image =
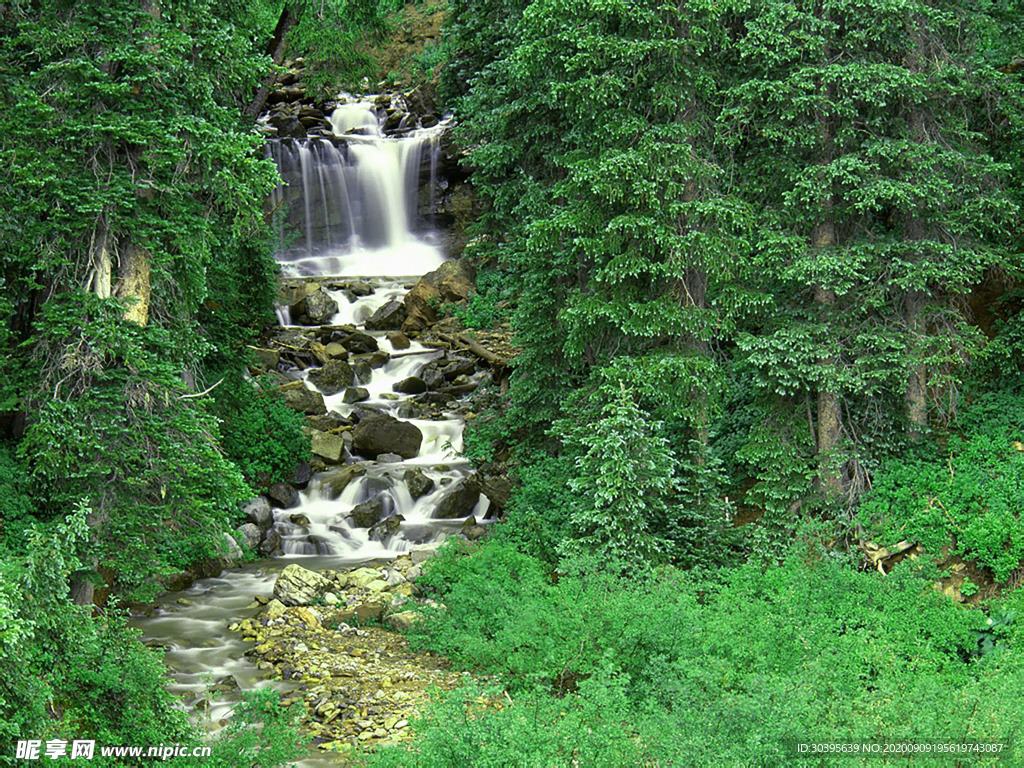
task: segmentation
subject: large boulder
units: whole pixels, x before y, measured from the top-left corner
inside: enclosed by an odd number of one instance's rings
[[[248,503],[242,510],[243,514],[248,522],[254,524],[262,531],[266,530],[272,527],[273,523],[273,515],[271,509],[270,503],[266,497],[262,496],[258,496]]]
[[[411,496],[414,500],[418,499],[433,490],[435,486],[435,482],[424,474],[423,469],[415,468],[405,472],[403,479],[406,484]]]
[[[355,332],[343,339],[340,343],[352,354],[365,354],[378,351],[379,347],[377,340],[373,337],[367,334],[360,332]]]
[[[363,417],[353,431],[353,449],[362,456],[375,457],[381,454],[394,453],[405,459],[413,458],[418,455],[423,437],[421,431],[414,425],[396,419],[384,414]]]
[[[338,311],[338,304],[324,291],[320,289],[303,297],[290,307],[290,313],[293,321],[305,325],[321,325],[329,323]]]
[[[300,497],[298,492],[294,487],[287,483],[280,482],[272,485],[267,491],[267,495],[271,503],[274,507],[286,509],[298,506],[300,502]]]
[[[313,370],[309,373],[309,379],[323,394],[332,395],[354,384],[355,375],[351,366],[347,363],[337,359],[329,359],[321,368]]]
[[[405,296],[406,318],[401,328],[406,331],[421,331],[437,320],[435,307],[442,302],[458,302],[467,299],[475,288],[473,271],[462,261],[449,261],[442,264],[438,269],[423,276]]]
[[[247,547],[251,550],[255,550],[259,545],[262,538],[262,534],[260,529],[255,523],[245,523],[236,530],[245,542]]]
[[[366,464],[353,464],[347,466],[343,469],[328,476],[322,481],[321,492],[329,499],[336,499],[354,479],[366,473]]]
[[[384,542],[398,531],[405,518],[399,514],[393,515],[377,523],[371,527],[368,533],[368,537],[371,541]]]
[[[470,479],[461,479],[452,485],[439,502],[433,516],[437,519],[450,519],[467,517],[472,513],[479,499],[480,494],[477,484]]]
[[[393,391],[400,393],[412,395],[421,394],[427,390],[427,386],[423,379],[416,376],[412,376],[402,380],[392,386]]]
[[[286,606],[293,606],[308,605],[328,591],[331,586],[331,582],[320,574],[293,564],[286,567],[279,576],[274,586],[273,593],[274,597]]]
[[[406,308],[404,303],[393,299],[377,310],[364,324],[366,329],[379,331],[390,330],[400,330],[406,318]]]
[[[323,458],[325,462],[336,464],[340,462],[344,451],[344,441],[341,435],[328,433],[319,431],[312,431],[311,449],[314,454]]]
[[[326,413],[326,407],[321,393],[309,389],[300,381],[293,381],[278,388],[288,406],[295,410],[308,415],[318,415]]]
[[[362,503],[353,508],[349,515],[354,526],[361,528],[369,528],[379,522],[384,515],[386,510],[386,495],[382,493],[367,501]]]

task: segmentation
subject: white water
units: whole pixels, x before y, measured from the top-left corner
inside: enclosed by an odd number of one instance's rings
[[[324,275],[349,276],[421,275],[438,267],[444,257],[417,216],[417,203],[425,175],[431,211],[435,193],[440,136],[445,124],[426,129],[414,129],[399,138],[385,136],[381,127],[385,114],[370,100],[357,100],[338,106],[330,116],[335,138],[284,139],[268,141],[268,152],[278,167],[282,181],[270,200],[279,224],[280,249],[278,259],[287,275],[303,276]]]

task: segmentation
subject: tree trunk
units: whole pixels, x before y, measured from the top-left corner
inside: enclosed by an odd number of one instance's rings
[[[836,393],[827,387],[819,385],[817,396],[817,443],[816,447],[819,464],[819,483],[828,495],[842,493],[841,463],[835,454],[842,428],[840,401]],[[835,244],[835,229],[830,215],[812,231],[811,246],[816,250]],[[814,299],[820,310],[820,315],[825,319],[831,314],[836,299],[835,292],[820,285],[814,285]],[[833,367],[837,362],[836,357],[824,357],[821,362],[825,369]],[[826,212],[831,206],[830,199],[825,205]]]
[[[298,20],[290,11],[286,4],[282,12],[271,39],[268,43],[266,51],[267,55],[271,56],[275,68],[281,65],[284,56],[286,35],[294,27]],[[263,107],[275,78],[276,73],[271,73],[257,90],[252,100],[244,112],[250,117],[256,118]]]
[[[115,295],[119,298],[125,300],[128,306],[125,312],[125,319],[142,326],[147,325],[149,317],[150,291],[150,264],[151,256],[147,250],[131,243],[124,249],[119,260],[118,279]]]

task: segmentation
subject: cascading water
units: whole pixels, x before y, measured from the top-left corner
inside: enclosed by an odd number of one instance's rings
[[[338,106],[330,117],[334,137],[270,140],[267,151],[279,169],[281,181],[271,200],[282,244],[279,259],[288,275],[420,275],[437,267],[444,259],[428,228],[418,225],[417,206],[420,187],[425,178],[430,199],[434,198],[443,123],[428,129],[396,129],[400,136],[385,134],[382,127],[384,117],[373,100],[356,100]]]
[[[427,418],[410,407],[411,396],[395,394],[395,384],[416,374],[444,354],[413,341],[402,352],[395,349],[384,332],[363,330],[389,358],[381,367],[364,367],[354,384],[367,391],[359,403],[347,403],[344,391],[323,395],[327,411],[342,419],[357,420],[356,408],[386,414],[415,425],[423,437],[418,454],[409,460],[393,456],[352,456],[349,461],[359,464],[360,474],[336,494],[332,482],[341,467],[314,476],[295,508],[274,510],[274,532],[281,537],[281,556],[242,568],[225,570],[218,578],[201,580],[184,592],[165,595],[154,614],[134,621],[151,643],[165,646],[172,690],[183,695],[187,708],[208,699],[210,682],[226,691],[207,708],[211,728],[228,715],[237,697],[234,685],[243,690],[269,684],[243,655],[249,645],[227,630],[228,624],[256,613],[255,596],[270,594],[276,572],[295,561],[309,568],[344,568],[388,558],[417,547],[434,546],[447,534],[457,532],[470,512],[479,520],[487,513],[489,502],[482,494],[454,519],[434,519],[441,500],[465,484],[472,468],[457,455],[462,449],[462,420],[447,412]],[[271,140],[268,149],[283,178],[271,201],[281,227],[282,245],[278,258],[286,277],[359,276],[371,285],[359,298],[343,290],[328,291],[340,307],[327,328],[361,326],[381,307],[404,296],[409,284],[396,278],[421,275],[440,266],[444,257],[416,213],[420,185],[428,183],[431,202],[437,177],[440,126],[424,130],[396,126],[400,137],[384,135],[374,99],[342,103],[330,117],[335,137]],[[350,515],[360,504],[379,502],[381,527],[359,527]],[[309,370],[285,372],[316,391]],[[330,755],[318,755],[298,765],[335,765]],[[293,321],[287,307],[277,308],[282,327]],[[413,472],[420,480],[415,497],[407,480]]]

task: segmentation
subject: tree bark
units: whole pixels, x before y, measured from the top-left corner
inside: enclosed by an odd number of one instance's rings
[[[285,42],[288,32],[294,27],[298,20],[296,16],[292,14],[287,4],[283,10],[265,52],[271,57],[275,67],[280,66],[283,60],[285,49]],[[244,112],[249,116],[254,119],[258,116],[267,98],[277,73],[271,73],[263,82],[254,95],[252,100]]]

